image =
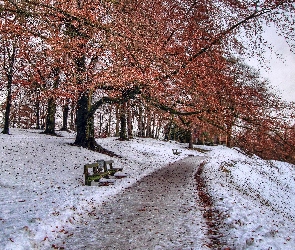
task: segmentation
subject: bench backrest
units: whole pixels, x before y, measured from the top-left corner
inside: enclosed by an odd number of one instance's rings
[[[98,163],[93,163],[89,164],[85,164],[84,167],[84,174],[87,175],[89,174],[88,169],[91,168],[93,169],[93,173],[94,172],[98,169],[99,165]]]

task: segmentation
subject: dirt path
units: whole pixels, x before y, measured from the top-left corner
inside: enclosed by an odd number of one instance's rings
[[[120,250],[135,249],[167,249],[171,250],[176,249],[204,249],[204,239],[207,229],[200,210],[197,205],[198,203],[194,176],[199,164],[203,161],[204,157],[189,157],[172,164],[142,179],[134,185],[101,206],[97,211],[97,216],[87,225],[82,224],[77,227],[74,235],[65,242],[65,249],[116,249]]]

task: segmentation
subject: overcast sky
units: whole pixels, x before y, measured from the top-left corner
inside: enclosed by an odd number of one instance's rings
[[[273,52],[266,53],[266,58],[269,62],[265,65],[270,67],[270,71],[260,66],[256,58],[249,59],[249,64],[256,68],[260,68],[261,75],[264,77],[269,79],[274,88],[278,90],[281,94],[284,100],[291,101],[295,101],[295,54],[290,52],[290,48],[283,38],[277,35],[273,29],[267,27],[265,35],[265,39],[270,42],[271,42],[275,51],[282,55],[282,59],[277,58],[276,54]]]

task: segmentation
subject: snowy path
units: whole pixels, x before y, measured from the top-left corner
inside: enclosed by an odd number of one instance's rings
[[[197,200],[194,179],[194,174],[199,164],[203,161],[204,157],[189,157],[161,169],[144,178],[137,183],[111,199],[98,208],[92,220],[78,225],[74,232],[73,236],[66,239],[65,245],[65,249],[118,249],[122,250],[133,249],[204,249],[206,227],[199,209],[197,205]]]

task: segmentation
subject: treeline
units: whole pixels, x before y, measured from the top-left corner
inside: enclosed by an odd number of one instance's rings
[[[99,136],[117,136],[124,141],[135,136],[172,139],[188,142],[190,147],[195,143],[225,143],[229,146],[238,146],[250,153],[254,153],[266,158],[270,158],[293,161],[294,151],[292,115],[293,110],[290,104],[284,103],[269,87],[267,82],[253,69],[243,63],[241,57],[261,53],[267,45],[261,36],[264,25],[274,23],[286,37],[288,42],[294,41],[294,30],[292,26],[295,6],[292,1],[266,1],[243,4],[239,1],[220,0],[216,1],[171,0],[167,1],[111,1],[107,0],[91,1],[28,1],[0,1],[0,24],[1,58],[0,81],[5,99],[2,104],[3,116],[3,133],[9,133],[9,127],[14,126],[42,129],[48,134],[55,134],[56,129],[76,131],[75,145],[101,151],[95,140]]]

